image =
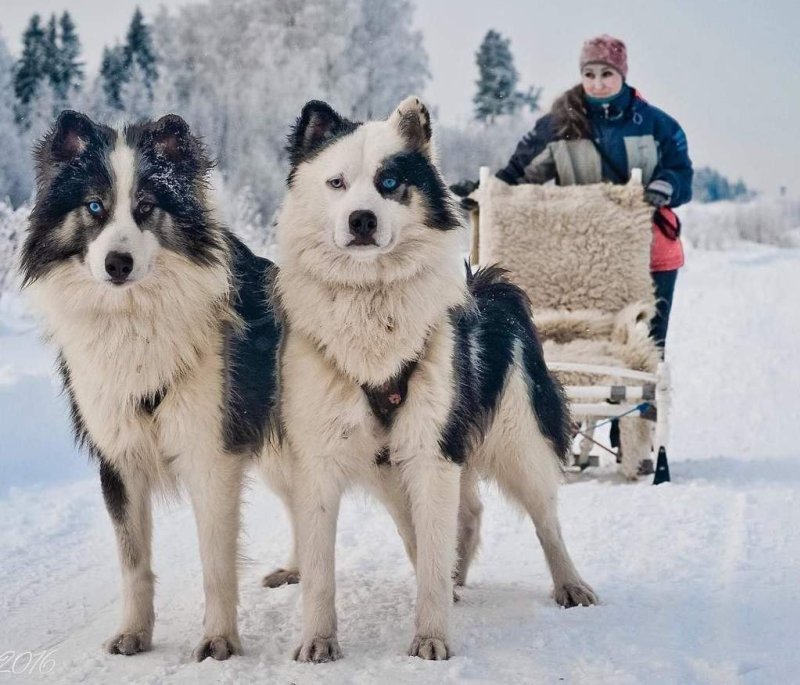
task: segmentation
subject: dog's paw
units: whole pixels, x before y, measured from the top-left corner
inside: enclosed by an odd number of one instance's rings
[[[580,580],[563,583],[555,588],[553,594],[556,603],[566,608],[595,605],[599,603],[598,597],[592,588],[584,581]]]
[[[432,637],[424,637],[417,635],[412,642],[408,654],[426,660],[447,660],[450,656],[450,652],[447,643],[443,639]]]
[[[295,650],[293,658],[297,661],[304,662],[323,663],[337,660],[342,657],[342,652],[334,635],[330,637],[315,637],[305,641]]]
[[[268,588],[276,588],[285,585],[291,585],[300,583],[300,574],[298,569],[287,569],[279,568],[263,577],[262,582],[262,586]]]
[[[140,652],[149,651],[151,647],[152,635],[151,631],[139,631],[135,632],[122,632],[115,635],[104,643],[103,647],[106,652],[110,654],[116,654],[130,656]]]
[[[219,635],[214,636],[206,636],[201,640],[193,651],[192,655],[195,660],[199,662],[204,660],[209,657],[219,661],[225,661],[233,655],[237,655],[242,653],[240,639],[236,636],[231,637]]]

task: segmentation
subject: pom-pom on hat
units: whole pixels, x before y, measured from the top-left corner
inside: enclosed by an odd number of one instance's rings
[[[626,79],[628,70],[627,59],[627,51],[624,42],[606,34],[584,41],[580,55],[580,69],[582,70],[586,64],[599,63],[608,65],[616,70]]]

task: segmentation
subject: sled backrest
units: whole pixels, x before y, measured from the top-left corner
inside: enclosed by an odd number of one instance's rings
[[[510,186],[484,173],[478,196],[480,208],[478,251],[480,264],[498,263],[509,271],[513,280],[526,289],[535,309],[593,309],[615,313],[633,302],[653,302],[654,296],[649,267],[653,208],[643,202],[641,185],[617,186],[609,184],[564,187],[533,185]]]

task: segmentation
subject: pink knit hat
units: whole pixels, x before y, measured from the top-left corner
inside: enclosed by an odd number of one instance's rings
[[[627,52],[625,44],[620,40],[606,34],[588,40],[583,44],[580,56],[580,70],[586,65],[592,63],[601,63],[610,66],[618,71],[625,80],[627,76]]]

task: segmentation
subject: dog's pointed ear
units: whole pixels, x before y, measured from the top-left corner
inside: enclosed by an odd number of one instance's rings
[[[95,129],[95,124],[85,115],[72,110],[64,110],[58,116],[50,136],[50,152],[54,160],[60,162],[70,161],[80,155],[87,147]]]
[[[183,118],[175,114],[167,114],[154,123],[152,136],[153,146],[157,155],[163,157],[172,162],[177,162],[194,152],[195,142],[190,132],[189,126]]]
[[[354,128],[354,124],[341,117],[330,105],[321,101],[314,100],[308,102],[303,108],[290,133],[287,147],[292,167],[295,167],[326,142],[342,132]]]
[[[412,95],[403,100],[395,109],[389,117],[388,121],[394,125],[410,149],[418,151],[427,156],[431,156],[431,142],[432,132],[429,111],[419,97]]]

